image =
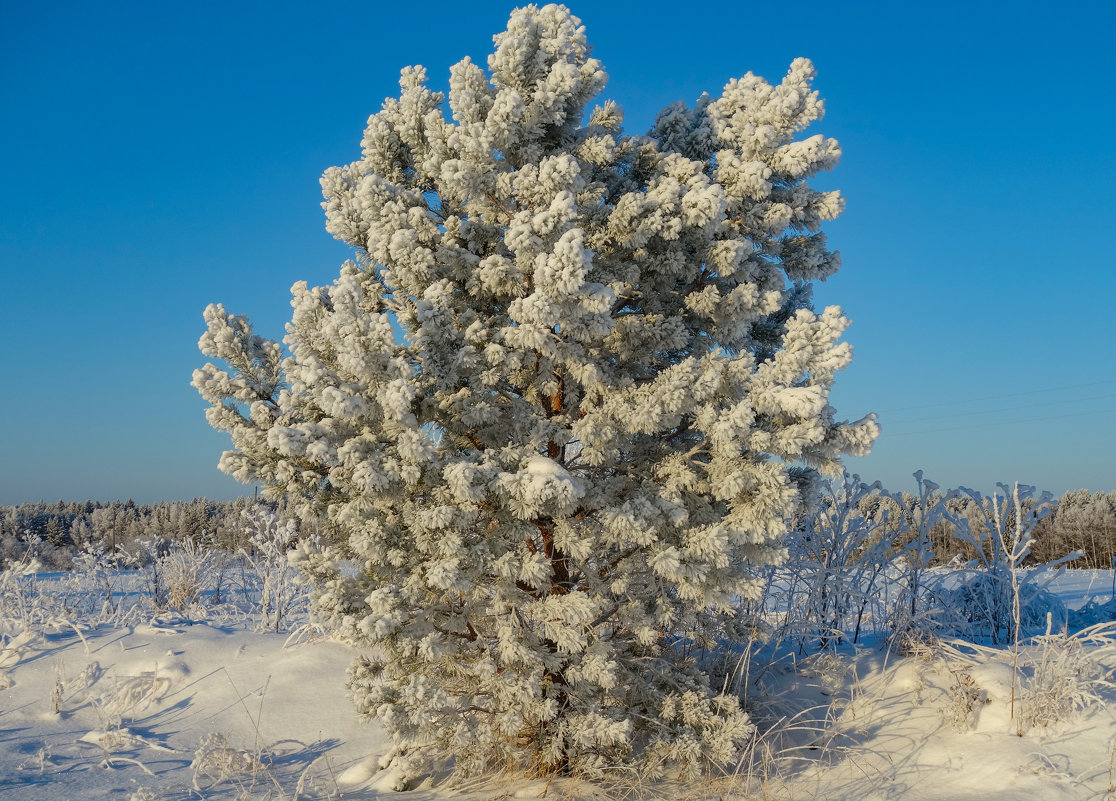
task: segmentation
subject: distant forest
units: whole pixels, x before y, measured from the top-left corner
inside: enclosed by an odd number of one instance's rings
[[[249,537],[244,512],[259,501],[244,497],[231,501],[214,501],[202,498],[145,505],[131,501],[34,503],[0,506],[0,567],[32,552],[45,569],[68,570],[76,553],[93,548],[137,553],[139,542],[188,540],[234,552],[246,546]],[[1038,523],[1030,561],[1042,564],[1076,550],[1083,554],[1070,565],[1080,568],[1109,568],[1116,553],[1116,492],[1094,493],[1077,489],[1061,496],[1053,513]],[[864,499],[858,512],[871,517],[885,508],[897,526],[918,501],[910,493],[890,494],[881,491]],[[956,558],[971,559],[964,543],[954,536],[954,524],[944,520],[936,523],[930,535],[935,564],[945,564]],[[968,519],[973,526],[979,525],[980,513],[973,498],[961,497],[946,502],[956,517]],[[283,504],[266,504],[282,517],[294,517]]]
[[[245,510],[265,502],[243,497],[232,501],[214,501],[203,498],[186,501],[161,502],[149,505],[127,501],[42,502],[0,506],[0,566],[24,556],[30,550],[46,569],[68,569],[76,552],[97,547],[135,553],[139,542],[188,540],[234,552],[245,546],[250,536],[246,531]],[[265,503],[284,517],[292,517],[283,504]]]

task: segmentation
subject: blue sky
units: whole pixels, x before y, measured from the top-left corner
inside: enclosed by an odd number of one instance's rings
[[[448,66],[467,54],[482,63],[512,6],[506,3],[176,3],[7,3],[0,9],[0,503],[65,499],[233,497],[247,490],[215,470],[226,438],[208,428],[189,374],[205,360],[196,349],[204,305],[214,300],[251,317],[262,334],[281,337],[293,281],[330,282],[349,250],[324,232],[317,180],[324,168],[356,159],[364,121],[396,87],[400,67],[421,62],[439,88],[448,81]],[[832,399],[842,417],[878,411],[884,431],[871,456],[848,461],[850,469],[895,489],[911,488],[917,467],[943,485],[993,489],[995,482],[1021,480],[1053,491],[1116,489],[1116,362],[1112,312],[1116,218],[1112,32],[1116,9],[1111,3],[836,3],[726,3],[713,15],[693,5],[649,2],[572,3],[612,79],[605,94],[625,106],[628,130],[642,133],[662,105],[718,89],[748,69],[777,81],[797,55],[814,59],[828,115],[814,130],[841,140],[842,164],[816,184],[845,191],[849,209],[828,231],[844,257],[844,269],[816,292],[819,305],[838,302],[852,319],[853,365],[840,376]]]

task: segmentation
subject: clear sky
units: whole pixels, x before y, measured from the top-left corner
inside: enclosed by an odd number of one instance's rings
[[[289,315],[289,285],[298,280],[330,282],[349,250],[324,232],[317,179],[325,168],[357,159],[364,121],[396,87],[400,67],[421,62],[438,88],[448,84],[448,66],[467,54],[482,64],[511,7],[509,3],[0,2],[0,504],[35,500],[229,498],[248,491],[214,468],[227,440],[204,423],[204,403],[189,385],[205,305],[214,300],[251,317],[261,333],[278,338]],[[625,107],[628,131],[644,132],[659,108],[677,99],[691,100],[750,70],[776,82],[797,55],[814,59],[828,116],[811,131],[839,138],[845,154],[841,165],[816,183],[846,193],[847,213],[827,230],[844,257],[843,271],[817,290],[818,304],[839,303],[854,322],[846,335],[857,355],[832,396],[841,417],[878,411],[884,431],[871,456],[849,461],[849,468],[894,489],[910,489],[917,467],[941,484],[991,490],[997,481],[1021,481],[1059,492],[1072,488],[1116,490],[1116,365],[1113,309],[1116,223],[1115,3],[801,2],[664,3],[572,2],[611,78],[606,94]]]

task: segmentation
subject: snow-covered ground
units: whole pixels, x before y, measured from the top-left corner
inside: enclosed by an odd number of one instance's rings
[[[814,686],[830,686],[837,701],[825,708],[828,726],[815,732],[803,749],[784,753],[782,775],[768,778],[764,789],[771,798],[885,801],[892,799],[923,801],[954,799],[1042,799],[1048,801],[1107,797],[1112,792],[1116,718],[1108,704],[1116,698],[1111,687],[1090,685],[1086,709],[1073,709],[1073,699],[1054,709],[1055,698],[1035,699],[1035,709],[1027,709],[1032,697],[1016,686],[1015,721],[1011,719],[1012,661],[1010,652],[978,649],[965,653],[947,645],[906,656],[868,650],[853,659],[825,658],[815,671]],[[1116,664],[1116,652],[1108,645],[1091,647],[1091,657],[1108,673]],[[1042,659],[1041,648],[1030,648],[1022,659],[1027,666]],[[1044,714],[1064,717],[1045,723]],[[1028,712],[1040,717],[1031,723]]]
[[[1056,593],[1070,610],[1079,609],[1089,601],[1106,602],[1112,600],[1114,587],[1113,581],[1114,573],[1110,570],[1068,570],[1057,573],[1050,583],[1049,588]]]
[[[345,671],[354,654],[348,647],[326,640],[285,648],[286,634],[261,634],[244,625],[182,620],[115,628],[102,626],[90,631],[66,630],[20,634],[4,644],[0,657],[0,713],[0,797],[31,799],[126,798],[146,787],[158,798],[239,796],[243,789],[261,797],[277,797],[280,786],[289,798],[300,782],[305,796],[326,796],[361,759],[386,748],[375,727],[360,724],[345,694]]]
[[[355,650],[331,640],[262,632],[252,615],[212,612],[119,617],[114,623],[60,622],[0,634],[0,799],[247,799],[372,798],[388,793],[392,778],[376,770],[389,745],[375,725],[359,722],[345,694],[345,672]],[[1023,650],[1012,721],[1012,652],[951,642],[912,643],[902,650],[869,645],[858,650],[785,659],[761,672],[766,695],[756,696],[757,712],[769,722],[784,720],[768,733],[750,768],[735,776],[683,788],[633,788],[695,798],[747,797],[850,801],[864,799],[1103,799],[1113,792],[1116,751],[1116,690],[1105,681],[1116,665],[1111,629],[1099,629],[1092,638],[1040,640]],[[1050,585],[1070,608],[1110,600],[1113,575],[1104,571],[1067,571]],[[504,781],[468,788],[475,797],[597,796],[588,786]],[[428,800],[462,795],[462,790],[433,786],[410,794]]]

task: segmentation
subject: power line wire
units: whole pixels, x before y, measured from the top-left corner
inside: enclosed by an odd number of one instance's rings
[[[894,408],[881,410],[881,413],[904,411],[952,405],[959,405],[969,403],[1030,395],[1072,389],[1084,388],[1116,383],[1116,378],[1094,382],[1039,389],[974,398]]]
[[[1018,424],[1099,414],[1111,414],[1116,413],[1116,409],[1103,409],[1090,411],[1006,421],[991,422],[973,425],[926,430],[891,433],[885,435],[891,438],[905,436],[984,428],[991,426],[1013,425]]]
[[[1116,394],[1109,394],[1045,402],[1041,403],[966,412],[902,420],[896,422],[901,424],[946,419],[969,416],[973,416],[1011,411],[1045,407],[1063,404],[1083,402],[1102,399],[1115,398]]]

